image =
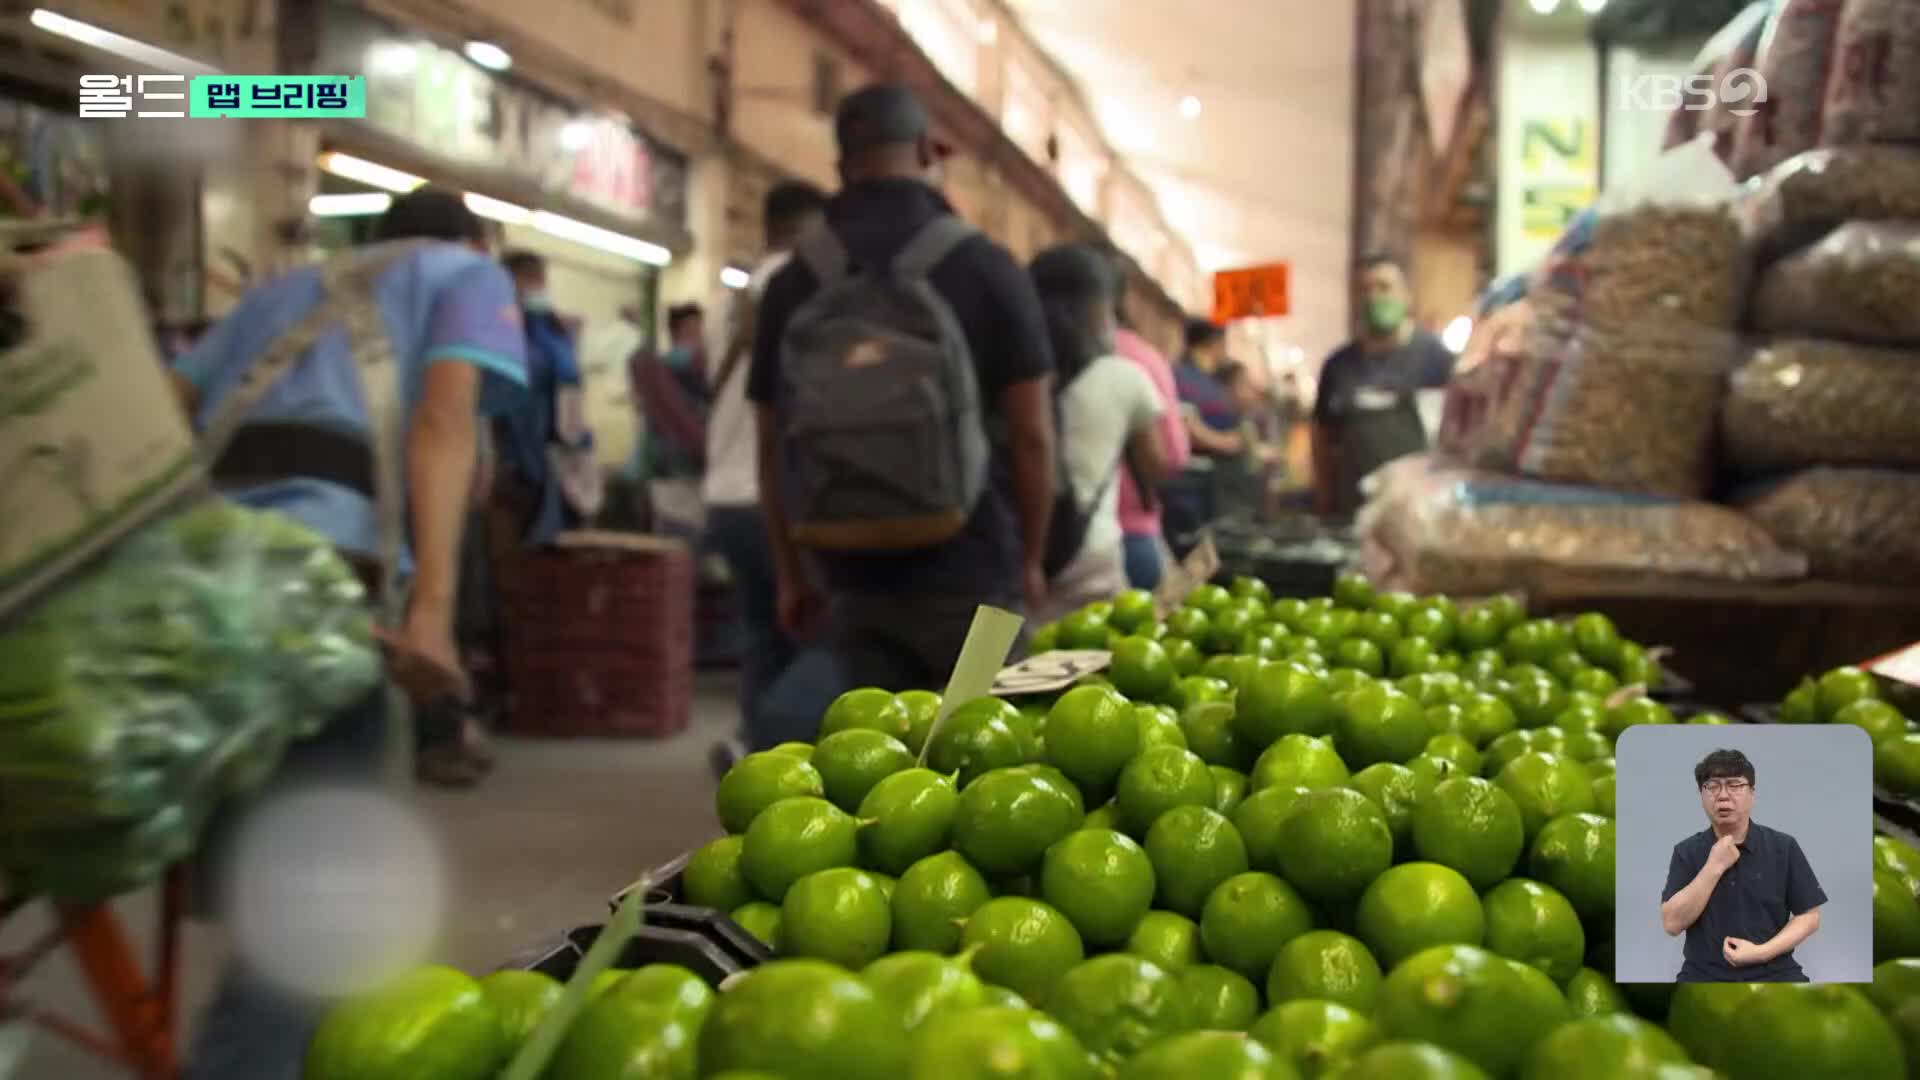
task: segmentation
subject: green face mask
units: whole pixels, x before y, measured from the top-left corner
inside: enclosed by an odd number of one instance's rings
[[[1372,333],[1380,335],[1390,334],[1400,329],[1407,315],[1407,305],[1405,301],[1394,297],[1376,297],[1368,301],[1365,318],[1367,327]]]

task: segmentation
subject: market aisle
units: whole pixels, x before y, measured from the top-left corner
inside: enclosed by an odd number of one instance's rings
[[[691,729],[670,741],[592,740],[544,741],[500,740],[500,766],[482,787],[466,793],[421,792],[420,804],[443,836],[455,881],[446,957],[450,963],[481,972],[550,935],[603,918],[609,896],[644,870],[706,840],[717,830],[711,807],[714,786],[704,758],[711,743],[729,730],[734,720],[734,677],[729,673],[701,677]],[[79,1019],[93,1016],[71,961],[63,953],[48,960],[25,986],[31,1000]],[[42,1036],[21,1075],[69,1080],[121,1080],[121,1073],[50,1037]],[[185,1005],[191,1018],[210,991],[222,950],[217,934],[191,934],[185,959]],[[123,899],[122,914],[147,949],[157,905],[149,893]],[[36,936],[47,924],[38,914],[23,913],[0,939],[0,952],[11,951]]]

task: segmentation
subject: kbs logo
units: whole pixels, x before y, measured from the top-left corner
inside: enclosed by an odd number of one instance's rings
[[[1621,103],[1624,108],[1660,111],[1707,111],[1721,106],[1733,115],[1743,117],[1755,115],[1768,100],[1768,86],[1763,76],[1753,69],[1739,68],[1718,79],[1706,74],[1683,76],[1668,74],[1644,74],[1621,80]]]

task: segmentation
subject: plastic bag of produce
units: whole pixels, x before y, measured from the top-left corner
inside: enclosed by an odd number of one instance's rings
[[[1909,0],[1847,0],[1834,43],[1832,77],[1826,85],[1822,140],[1827,146],[1857,143],[1920,142],[1920,6]]]
[[[1712,437],[1724,375],[1735,359],[1733,327],[1741,310],[1743,280],[1740,233],[1729,204],[1738,187],[1703,139],[1668,153],[1633,186],[1611,190],[1564,235],[1532,283],[1524,313],[1525,339],[1510,338],[1455,371],[1438,444],[1452,456],[1474,466],[1548,480],[1664,495],[1697,497],[1710,483]]]
[[[1893,466],[1920,469],[1920,353],[1808,339],[1781,339],[1757,350],[1732,376],[1721,416],[1721,449],[1727,465],[1750,474],[1827,465]]]
[[[1862,145],[1813,150],[1797,155],[1773,169],[1741,199],[1740,211],[1754,257],[1765,260],[1813,244],[1839,225],[1853,221],[1920,220],[1920,148]]]
[[[1482,594],[1508,589],[1542,587],[1563,574],[1591,581],[1667,577],[1746,581],[1794,579],[1805,574],[1805,559],[1783,548],[1747,517],[1718,505],[1519,480],[1466,470],[1436,467],[1401,472],[1362,516],[1360,526],[1376,549],[1390,554],[1401,581],[1416,581],[1422,590]]]
[[[1794,155],[1822,144],[1822,102],[1830,79],[1836,38],[1845,0],[1787,0],[1768,21],[1755,64],[1766,89],[1766,99],[1752,106],[1758,110],[1733,130],[1734,139],[1729,160],[1737,176],[1744,178],[1765,172]]]
[[[1714,151],[1721,160],[1733,167],[1737,145],[1757,114],[1759,103],[1754,99],[1760,84],[1753,74],[1766,36],[1772,4],[1768,2],[1752,3],[1732,19],[1708,44],[1708,49],[1721,48],[1715,53],[1719,58],[1710,71],[1713,94],[1712,107],[1703,114],[1697,129],[1699,134],[1712,134]]]
[[[1920,243],[1920,222],[1852,222],[1833,231],[1818,243],[1773,264],[1762,276],[1753,298],[1752,322],[1759,331],[1774,335],[1819,337],[1895,346],[1920,346]]]
[[[1742,509],[1781,543],[1805,552],[1816,577],[1879,584],[1920,585],[1920,473],[1885,470],[1819,468],[1806,470],[1774,485],[1744,494],[1739,500]]]

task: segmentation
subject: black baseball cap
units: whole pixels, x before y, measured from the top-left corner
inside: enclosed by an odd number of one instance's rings
[[[487,237],[486,229],[481,219],[468,208],[462,195],[454,190],[431,186],[425,186],[395,197],[377,224],[376,233],[380,240],[431,239],[455,242],[484,241]]]
[[[871,84],[844,97],[836,110],[835,121],[836,139],[841,155],[849,155],[880,146],[913,143],[931,134],[931,120],[926,108],[909,88],[897,84]]]

